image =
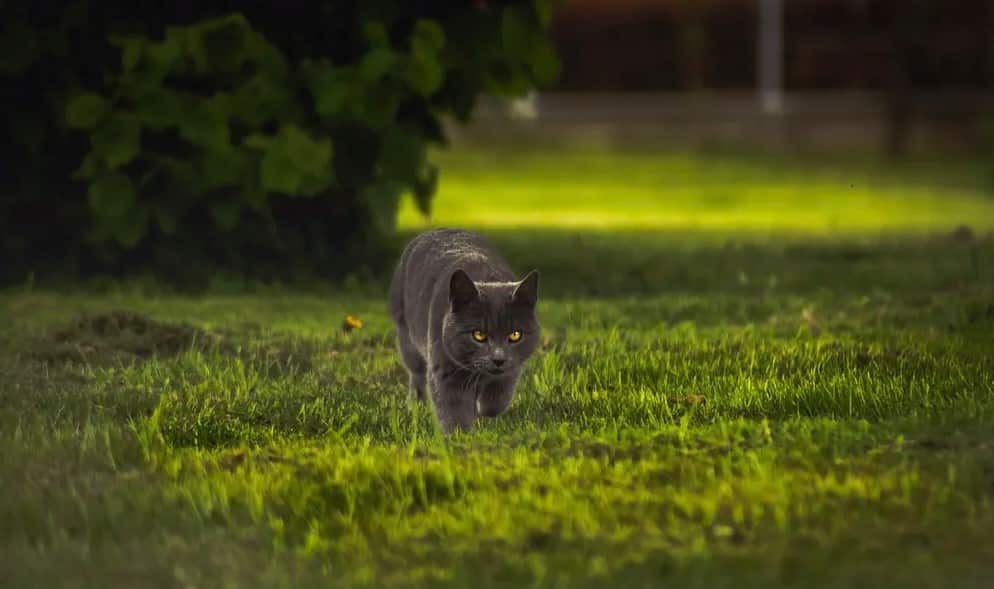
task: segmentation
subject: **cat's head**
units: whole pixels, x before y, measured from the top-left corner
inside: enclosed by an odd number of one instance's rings
[[[463,270],[456,270],[451,277],[449,287],[449,310],[443,324],[443,345],[451,360],[463,368],[476,373],[497,376],[517,371],[536,349],[540,335],[535,311],[538,289],[538,272],[533,270],[518,282],[474,282]]]

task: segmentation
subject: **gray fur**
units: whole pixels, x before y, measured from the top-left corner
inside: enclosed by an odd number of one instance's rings
[[[397,327],[398,346],[402,360],[410,375],[410,387],[419,400],[424,400],[429,391],[442,429],[447,433],[471,428],[477,416],[496,417],[510,405],[523,364],[534,352],[538,344],[540,328],[535,313],[539,275],[534,271],[518,282],[508,264],[489,241],[473,233],[451,229],[438,229],[418,235],[407,246],[394,273],[390,291],[390,313]],[[472,338],[474,329],[487,333],[487,341],[481,344]],[[515,330],[522,332],[521,340],[516,343],[509,342],[508,335]]]

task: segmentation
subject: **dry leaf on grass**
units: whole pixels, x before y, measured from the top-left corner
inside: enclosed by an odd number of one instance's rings
[[[350,314],[347,314],[344,319],[342,325],[342,329],[346,332],[350,332],[356,330],[361,329],[363,325],[362,321]]]

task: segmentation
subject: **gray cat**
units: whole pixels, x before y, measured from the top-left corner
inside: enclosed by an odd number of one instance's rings
[[[534,270],[517,282],[508,264],[489,241],[473,233],[451,229],[439,229],[420,234],[408,244],[394,273],[390,290],[390,313],[397,327],[398,345],[401,357],[410,374],[410,387],[421,401],[429,390],[436,414],[445,433],[470,429],[477,416],[496,417],[510,405],[524,362],[535,352],[539,339],[539,325],[535,312],[539,274]]]

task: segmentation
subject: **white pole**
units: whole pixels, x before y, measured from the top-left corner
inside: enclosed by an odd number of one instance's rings
[[[782,115],[784,106],[783,91],[783,0],[758,0],[759,5],[758,56],[759,97],[762,111],[766,114]]]

